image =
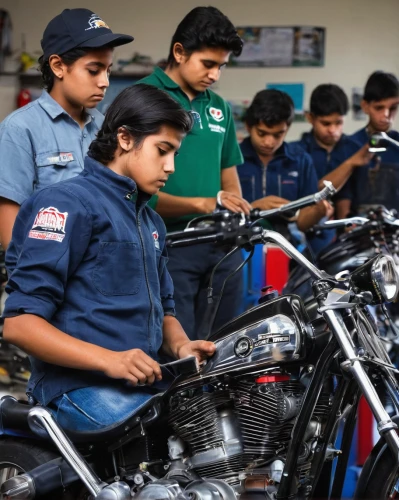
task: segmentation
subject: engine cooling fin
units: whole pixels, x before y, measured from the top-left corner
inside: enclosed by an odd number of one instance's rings
[[[248,459],[273,456],[277,450],[286,447],[290,439],[293,422],[284,420],[287,413],[287,407],[288,403],[295,405],[298,409],[302,398],[303,389],[298,382],[281,382],[266,384],[255,384],[251,381],[240,381],[234,394],[235,406],[240,425],[243,442],[244,452]]]

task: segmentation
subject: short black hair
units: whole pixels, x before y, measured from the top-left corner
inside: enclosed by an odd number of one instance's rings
[[[221,11],[214,7],[210,6],[208,7],[196,7],[189,12],[179,24],[172,38],[167,64],[168,66],[172,66],[176,63],[173,53],[173,48],[176,43],[181,43],[187,55],[204,48],[222,48],[232,53],[237,57],[242,53],[243,41],[238,34],[234,26],[231,22]]]
[[[294,104],[291,98],[287,93],[274,89],[268,89],[260,91],[256,94],[251,104],[245,113],[244,122],[250,127],[263,123],[267,126],[271,127],[284,122],[291,125],[295,115]]]
[[[96,137],[89,147],[88,156],[106,165],[113,160],[118,146],[117,135],[120,127],[125,128],[134,139],[134,147],[139,148],[147,137],[159,133],[162,126],[170,126],[185,134],[191,131],[193,123],[192,115],[183,109],[180,104],[171,97],[168,93],[153,86],[144,84],[137,84],[125,89],[116,97],[107,110],[103,124]]]
[[[317,117],[320,116],[327,116],[336,113],[344,117],[348,113],[349,107],[349,103],[348,98],[342,88],[334,84],[321,84],[314,89],[311,95],[310,102],[310,113]]]
[[[366,83],[364,91],[363,99],[368,102],[377,101],[390,98],[399,97],[399,82],[397,78],[394,74],[381,71],[376,71],[371,74]]]
[[[45,59],[42,55],[39,59],[39,69],[41,73],[42,78],[42,87],[46,89],[49,92],[53,89],[55,76],[51,68],[49,63],[49,59]],[[65,53],[60,55],[61,58],[64,64],[68,66],[72,66],[74,62],[88,54],[91,50],[92,51],[96,49],[82,48],[75,48]]]

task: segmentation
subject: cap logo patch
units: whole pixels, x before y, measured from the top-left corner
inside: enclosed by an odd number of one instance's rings
[[[215,121],[219,122],[223,120],[225,118],[221,109],[213,108],[215,107],[210,107],[209,110],[209,112],[211,116]]]
[[[85,31],[87,31],[91,29],[104,28],[110,29],[108,25],[97,15],[96,14],[92,14],[89,19],[88,24],[89,22],[89,28],[86,28]]]
[[[67,212],[62,213],[56,207],[41,208],[35,218],[32,228],[29,233],[28,237],[33,239],[50,240],[62,242],[65,237],[65,231],[66,221],[68,216]]]

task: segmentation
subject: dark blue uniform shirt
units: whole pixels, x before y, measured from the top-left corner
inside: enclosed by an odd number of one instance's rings
[[[356,168],[351,178],[349,198],[351,201],[353,211],[356,212],[360,205],[375,204],[383,203],[388,208],[394,208],[399,209],[399,150],[393,146],[387,146],[386,152],[378,152],[368,166]],[[363,145],[369,141],[369,135],[364,127],[350,137],[359,145]],[[392,167],[392,171],[377,173],[380,177],[380,182],[374,182],[378,179],[373,180],[372,172],[369,170],[375,168],[378,163],[387,167]],[[399,141],[399,132],[393,130],[386,133],[394,140]]]
[[[266,167],[262,163],[248,136],[240,145],[245,162],[237,167],[242,189],[243,196],[249,203],[266,196],[275,195],[293,201],[314,193],[318,192],[318,181],[312,158],[297,144],[284,143]],[[308,242],[315,253],[319,252],[319,241],[315,238],[309,238]]]
[[[6,263],[9,276],[7,291],[10,295],[6,302],[4,316],[10,317],[22,314],[33,314],[43,318],[62,331],[78,339],[115,351],[139,348],[155,359],[162,342],[162,327],[164,314],[174,314],[173,285],[166,267],[165,226],[159,215],[145,205],[150,196],[138,193],[135,182],[114,172],[90,158],[86,158],[83,172],[74,178],[42,189],[22,205],[15,223],[12,241],[6,255]],[[60,367],[32,358],[32,372],[27,391],[43,404],[68,391],[104,382],[104,374]],[[127,199],[127,193],[136,193]]]
[[[245,162],[237,167],[242,189],[243,197],[249,202],[271,195],[278,196],[293,201],[318,191],[317,184],[317,178],[311,157],[299,147],[285,142],[265,168],[253,147],[249,137],[242,141],[240,145]]]
[[[330,152],[318,144],[312,132],[303,133],[301,140],[291,143],[302,147],[307,153],[311,155],[318,179],[322,178],[345,162],[349,158],[357,152],[360,148],[359,144],[346,135],[342,135],[338,142]],[[345,193],[347,188],[346,189],[346,184],[334,198],[338,199],[347,197]]]
[[[359,146],[356,142],[352,140],[346,135],[342,135],[338,142],[330,152],[318,144],[312,132],[303,133],[301,140],[291,143],[299,146],[304,149],[307,153],[311,155],[317,174],[318,179],[322,178],[339,166],[359,150]],[[325,230],[312,238],[314,240],[313,247],[317,247],[317,252],[332,242],[336,235],[336,230]],[[350,197],[349,180],[334,197],[335,200],[342,199],[346,199]]]

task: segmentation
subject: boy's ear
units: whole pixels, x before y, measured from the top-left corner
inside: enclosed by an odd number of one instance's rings
[[[175,61],[179,64],[182,62],[183,62],[185,55],[185,51],[183,46],[180,42],[176,42],[173,47],[173,53]]]
[[[361,101],[361,107],[363,112],[368,115],[369,113],[369,102],[368,102],[363,99]]]
[[[124,127],[119,127],[117,136],[117,140],[119,145],[124,152],[128,152],[131,151],[134,145],[134,141],[132,137]]]
[[[308,122],[313,126],[314,122],[314,116],[313,114],[309,112],[305,112],[305,117]]]
[[[51,55],[49,59],[49,65],[52,71],[57,78],[61,79],[64,75],[65,69],[65,65],[59,55]]]

